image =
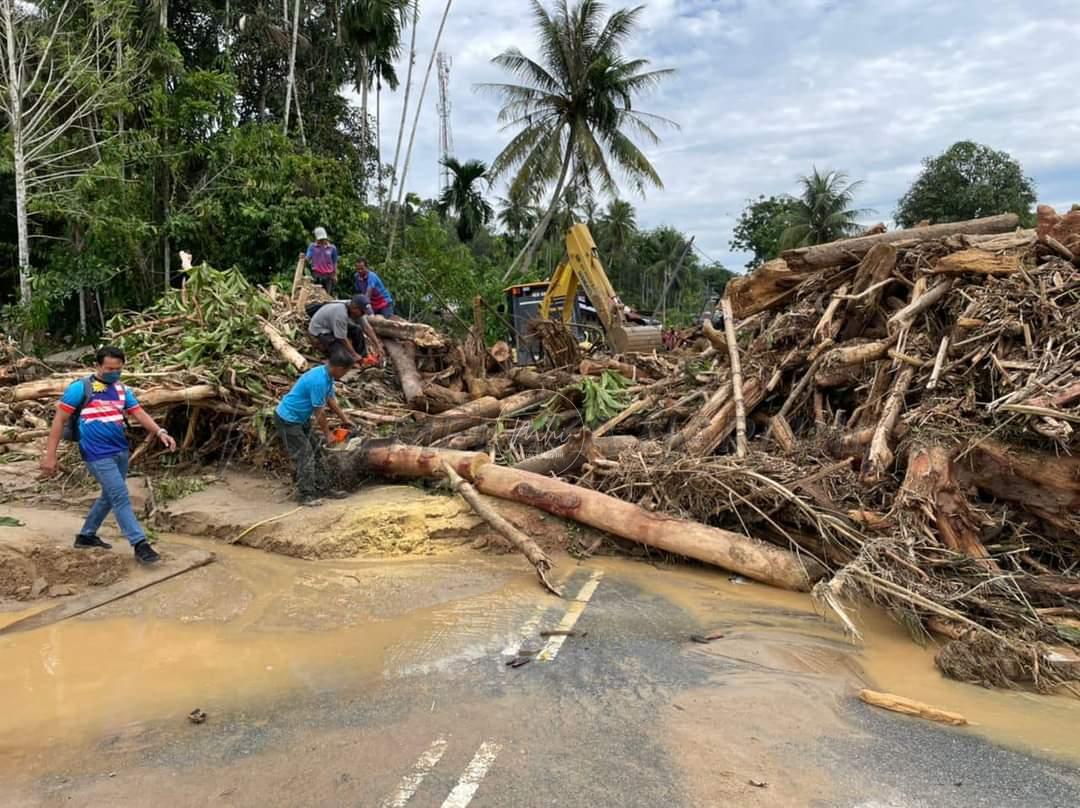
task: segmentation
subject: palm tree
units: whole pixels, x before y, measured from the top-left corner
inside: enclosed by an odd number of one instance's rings
[[[440,162],[452,173],[451,183],[443,192],[436,207],[444,218],[452,212],[457,216],[456,230],[460,240],[465,243],[471,241],[481,227],[489,222],[494,213],[492,207],[483,197],[482,193],[475,187],[478,182],[486,180],[487,167],[484,162],[477,160],[469,160],[463,163],[452,157],[447,157]]]
[[[604,244],[605,259],[609,266],[609,274],[615,277],[622,266],[622,260],[637,231],[636,213],[631,203],[621,199],[615,198],[609,202],[607,209],[601,217],[598,230],[599,241]]]
[[[401,35],[407,22],[409,0],[349,0],[343,8],[341,17],[344,40],[355,61],[354,85],[361,94],[361,108],[365,129],[367,125],[369,103],[368,99],[369,91],[376,82],[386,82],[392,89],[396,88],[398,81],[392,65],[400,55]]]
[[[871,211],[850,208],[861,181],[849,182],[846,173],[838,171],[819,172],[814,166],[811,174],[800,178],[802,193],[797,197],[789,215],[789,223],[781,237],[781,248],[785,249],[825,243],[855,235],[862,230],[856,221],[858,217]]]
[[[557,0],[552,14],[537,0],[530,0],[543,64],[510,47],[492,61],[520,79],[522,83],[480,85],[499,94],[504,103],[498,119],[506,128],[519,130],[491,165],[492,180],[513,171],[513,185],[538,191],[555,182],[548,209],[504,277],[530,264],[561,200],[572,167],[576,180],[614,196],[617,189],[613,169],[624,175],[636,192],[643,193],[647,186],[663,187],[658,173],[627,133],[637,134],[652,145],[660,141],[652,125],[671,121],[633,109],[634,96],[657,85],[672,70],[647,70],[648,60],[625,58],[623,47],[637,26],[643,8],[619,9],[604,19],[605,6],[598,0],[578,0],[571,9],[567,0]]]
[[[498,198],[500,209],[496,219],[505,228],[510,237],[516,241],[529,233],[536,224],[540,216],[536,198],[531,194],[529,190],[511,185],[508,190],[507,196]]]

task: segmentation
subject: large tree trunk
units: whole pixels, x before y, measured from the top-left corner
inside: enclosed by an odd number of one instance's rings
[[[391,260],[395,241],[397,221],[405,196],[405,187],[410,163],[411,155],[424,98],[447,18],[452,4],[452,0],[447,0],[432,49],[429,61],[421,87],[408,144],[406,150],[402,174],[399,186],[398,203],[391,216],[389,240],[387,252],[387,261]]]
[[[420,347],[440,348],[445,347],[446,341],[435,329],[425,323],[416,323],[400,320],[391,320],[378,315],[373,315],[366,318],[368,322],[377,335],[385,339],[393,339],[404,342],[412,342]]]
[[[959,234],[975,235],[1001,233],[1015,229],[1019,224],[1019,217],[1013,213],[971,220],[889,232],[783,251],[782,257],[791,271],[799,272],[857,263],[876,244],[895,244],[907,241],[922,241],[938,239]]]
[[[394,366],[407,404],[412,406],[423,398],[424,388],[415,363],[415,344],[411,342],[400,342],[395,339],[385,338],[383,342],[386,352]]]
[[[949,451],[942,446],[930,446],[911,450],[908,455],[908,465],[903,484],[896,500],[896,506],[912,514],[921,532],[933,539],[935,535],[929,524],[931,520],[936,528],[936,537],[944,547],[977,560],[990,570],[996,570],[996,565],[979,539],[978,522],[956,480]]]
[[[427,423],[417,439],[422,443],[427,444],[477,425],[485,421],[503,417],[508,418],[550,399],[552,395],[549,391],[539,390],[527,390],[501,400],[488,396],[477,399],[457,408],[444,412]]]
[[[5,54],[7,60],[8,92],[11,117],[8,123],[12,133],[13,147],[13,167],[15,176],[16,218],[20,300],[20,305],[29,306],[32,297],[29,242],[28,235],[27,172],[22,116],[23,72],[24,66],[18,61],[15,35],[14,0],[4,0],[3,21],[6,41]]]
[[[1029,512],[1060,528],[1072,531],[1074,526],[1070,522],[1080,510],[1080,458],[1032,452],[1023,452],[991,440],[982,440],[956,465],[955,473],[963,485],[972,485],[996,498],[1016,503]]]
[[[284,134],[288,135],[292,99],[295,85],[295,70],[300,10],[300,0],[295,0],[295,4],[292,25],[292,30],[286,93],[283,129]]]
[[[566,443],[559,447],[527,458],[513,466],[518,469],[544,475],[554,475],[559,476],[571,473],[598,456],[608,459],[618,458],[622,453],[640,445],[639,439],[633,436],[624,435],[592,438],[586,430],[577,433]]]
[[[540,509],[655,548],[725,568],[764,583],[791,590],[806,591],[824,572],[811,560],[798,558],[791,552],[745,535],[649,511],[627,502],[555,479],[520,470],[496,465],[485,454],[437,450],[397,444],[376,446],[351,453],[348,461],[367,471],[402,477],[437,477],[442,475],[442,463],[446,463],[483,493],[532,505]]]
[[[736,427],[737,403],[732,397],[726,402],[697,434],[686,441],[685,451],[692,456],[702,457],[713,453],[720,444],[732,434]],[[742,396],[746,412],[752,412],[765,397],[765,386],[757,378],[750,378],[743,385]]]

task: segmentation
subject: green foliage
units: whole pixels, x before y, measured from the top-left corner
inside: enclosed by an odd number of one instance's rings
[[[752,253],[753,257],[746,265],[747,268],[753,268],[767,261],[778,257],[781,250],[781,240],[784,232],[789,226],[796,202],[792,197],[785,195],[767,197],[760,195],[757,200],[747,200],[747,204],[734,227],[734,236],[730,242],[731,249],[739,251]]]
[[[146,328],[135,328],[119,338],[121,346],[131,358],[132,369],[156,370],[161,366],[179,364],[188,369],[202,368],[205,373],[220,383],[237,372],[237,358],[246,353],[262,354],[265,350],[265,338],[255,326],[257,318],[270,315],[270,300],[235,270],[220,271],[201,263],[187,271],[184,289],[170,291],[133,323],[121,314],[109,323],[113,331],[125,330],[149,319],[159,320],[184,318],[175,329],[179,334]],[[244,378],[244,384],[254,383],[254,379]]]
[[[452,180],[439,198],[438,209],[443,218],[452,213],[457,217],[456,229],[459,239],[463,242],[470,242],[483,226],[487,224],[493,216],[493,210],[490,204],[484,199],[481,191],[475,187],[477,183],[486,180],[487,167],[484,162],[477,160],[469,160],[463,163],[452,157],[447,157],[440,162],[452,173]]]
[[[167,503],[190,495],[205,490],[208,486],[207,482],[201,477],[179,476],[168,474],[154,481],[154,491],[159,504]]]
[[[576,386],[583,396],[583,417],[586,427],[593,428],[621,413],[630,403],[630,395],[627,391],[631,381],[614,371],[605,370],[600,377],[585,377]]]
[[[1017,213],[1026,227],[1034,224],[1032,208],[1036,200],[1034,180],[1024,175],[1021,165],[1006,152],[968,141],[962,141],[954,144],[941,155],[924,159],[922,172],[899,202],[894,217],[901,227],[911,227],[923,220],[939,223],[965,220],[1006,213]]]
[[[852,208],[855,192],[861,182],[848,182],[846,173],[838,171],[826,171],[822,173],[815,166],[810,174],[801,178],[802,192],[791,207],[788,224],[781,237],[781,248],[785,249],[826,243],[855,235],[860,230],[856,219],[866,211]]]

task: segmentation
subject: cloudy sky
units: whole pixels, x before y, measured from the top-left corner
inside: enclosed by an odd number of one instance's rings
[[[1037,182],[1039,200],[1060,206],[1080,200],[1080,105],[1076,104],[1075,83],[1080,71],[1080,0],[993,0],[646,0],[642,29],[626,53],[679,71],[658,90],[638,101],[638,108],[670,118],[681,126],[647,151],[666,185],[643,199],[631,196],[641,226],[672,225],[694,236],[703,252],[737,270],[748,258],[730,251],[731,228],[748,197],[794,192],[797,178],[814,166],[844,170],[864,182],[856,204],[876,211],[869,221],[890,220],[897,200],[918,172],[920,160],[961,139],[972,139],[1012,153]],[[527,0],[454,0],[439,49],[452,56],[451,89],[453,137],[458,158],[491,160],[510,136],[497,126],[498,99],[474,90],[475,85],[507,78],[489,59],[511,45],[536,56]],[[437,193],[438,129],[433,76],[423,110],[408,185],[426,197]],[[442,0],[421,0],[417,71],[422,78],[443,7]],[[401,94],[384,98],[384,150],[392,151]]]

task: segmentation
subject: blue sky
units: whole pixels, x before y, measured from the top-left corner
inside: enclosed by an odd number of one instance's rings
[[[740,270],[747,257],[730,251],[731,229],[748,197],[795,192],[797,179],[812,167],[841,169],[862,182],[856,206],[877,211],[867,221],[890,220],[897,200],[918,173],[921,158],[939,153],[957,140],[970,139],[1011,152],[1037,182],[1039,200],[1061,207],[1080,200],[1080,107],[1075,100],[1076,77],[1080,74],[1080,0],[1044,0],[1036,5],[1013,0],[889,0],[653,0],[645,3],[642,29],[626,52],[678,72],[659,89],[639,100],[637,107],[678,121],[680,129],[663,133],[663,143],[646,150],[666,185],[642,198],[627,194],[643,227],[670,224],[694,236],[704,253]],[[451,103],[456,156],[490,161],[510,136],[497,126],[498,99],[474,90],[474,85],[507,78],[489,59],[511,45],[535,55],[529,5],[523,0],[454,0],[440,47],[452,57]],[[433,76],[423,110],[408,183],[409,189],[430,197],[437,192],[438,134]],[[442,0],[421,0],[415,97],[444,5]],[[401,92],[383,98],[384,153],[392,152]],[[491,195],[504,195],[498,184]]]

